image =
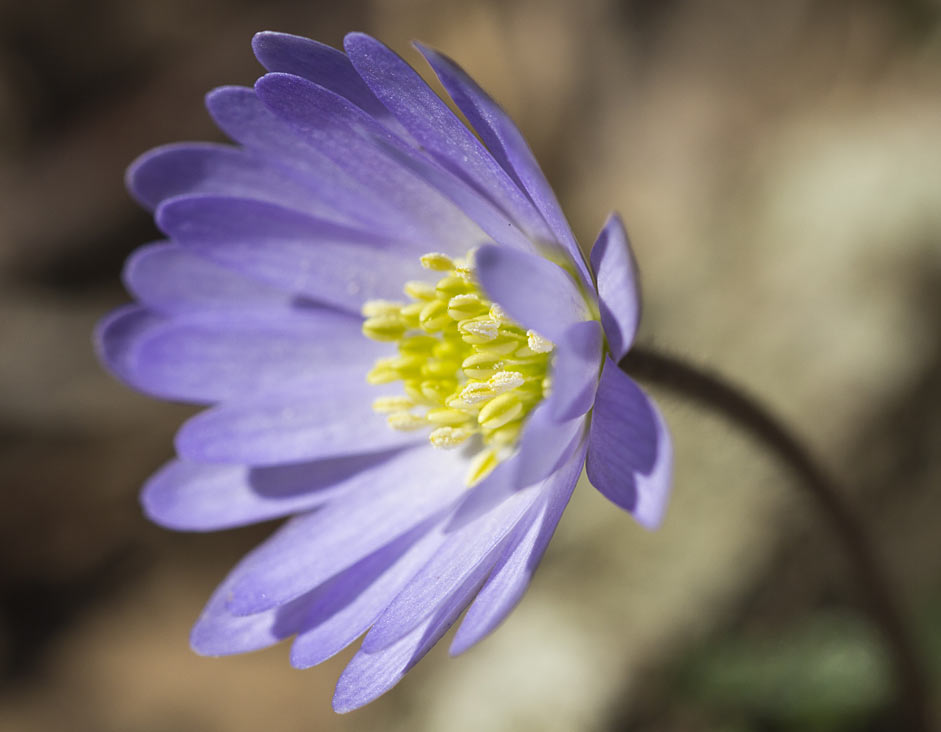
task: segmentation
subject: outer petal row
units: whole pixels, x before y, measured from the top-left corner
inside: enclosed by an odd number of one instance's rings
[[[632,379],[619,369],[614,361],[608,356],[603,369],[591,423],[586,467],[589,480],[600,492],[618,505],[630,511],[641,524],[649,528],[656,528],[661,522],[669,495],[672,479],[672,445],[664,419],[655,405]]]

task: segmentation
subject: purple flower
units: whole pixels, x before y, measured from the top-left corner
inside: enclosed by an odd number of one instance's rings
[[[128,174],[129,187],[170,240],[141,248],[129,259],[123,277],[137,302],[106,317],[96,334],[100,356],[114,374],[141,392],[211,407],[186,422],[176,437],[177,458],[150,479],[141,497],[148,516],[165,527],[204,532],[289,516],[283,527],[241,561],[216,591],[191,632],[197,653],[220,655],[251,651],[295,635],[290,661],[301,668],[319,664],[366,633],[362,646],[339,680],[333,707],[344,712],[369,702],[396,684],[469,606],[451,647],[458,654],[489,634],[520,600],[585,465],[594,487],[651,529],[661,521],[670,485],[672,449],[664,421],[655,406],[616,364],[633,342],[640,311],[635,265],[621,220],[612,215],[585,261],[549,186],[520,133],[500,108],[452,60],[424,46],[417,46],[474,129],[470,131],[403,60],[372,37],[351,33],[342,52],[304,38],[263,32],[254,38],[254,52],[267,71],[253,88],[222,87],[207,95],[208,111],[238,146],[190,143],[159,147],[136,160]]]

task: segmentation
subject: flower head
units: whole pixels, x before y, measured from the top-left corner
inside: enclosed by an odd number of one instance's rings
[[[141,497],[148,516],[168,528],[206,531],[290,516],[283,526],[239,563],[214,594],[192,632],[191,643],[200,654],[221,655],[254,650],[295,635],[290,661],[300,668],[319,663],[366,634],[360,649],[340,678],[333,706],[341,712],[363,705],[391,688],[470,606],[453,640],[452,653],[462,652],[492,631],[520,599],[584,467],[594,487],[650,528],[660,523],[669,490],[672,446],[657,408],[616,364],[631,346],[640,316],[636,269],[620,218],[610,217],[586,262],[542,173],[520,133],[501,109],[452,60],[426,47],[418,47],[472,127],[470,131],[408,64],[376,40],[358,33],[346,36],[345,54],[308,39],[264,32],[254,38],[254,52],[267,71],[253,88],[222,87],[207,96],[214,121],[238,144],[173,144],[142,155],[127,173],[130,190],[154,215],[168,241],[143,247],[128,260],[124,280],[137,301],[105,318],[96,335],[99,352],[110,370],[135,388],[159,397],[211,406],[185,423],[175,439],[178,456],[150,479]]]

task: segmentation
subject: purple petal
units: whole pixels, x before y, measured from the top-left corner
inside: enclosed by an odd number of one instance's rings
[[[522,519],[540,496],[542,491],[535,489],[516,492],[482,516],[450,534],[436,554],[418,573],[382,614],[365,638],[361,650],[371,653],[388,646],[406,635],[439,606],[472,574],[479,572],[482,566],[492,566],[504,540]]]
[[[553,192],[523,136],[504,111],[464,70],[448,57],[420,43],[415,46],[426,58],[446,90],[496,159],[528,195],[554,234],[554,238],[566,248],[575,264],[584,285],[592,281],[583,256]]]
[[[615,361],[619,361],[628,351],[636,334],[640,318],[641,306],[638,271],[627,234],[620,217],[612,213],[591,250],[591,263],[596,274],[601,320],[611,353]]]
[[[301,629],[301,622],[312,599],[310,595],[303,596],[284,606],[250,616],[236,616],[227,611],[226,604],[231,588],[240,577],[236,569],[217,588],[191,631],[190,642],[192,649],[201,655],[218,656],[249,652],[270,646],[292,635]]]
[[[394,299],[401,296],[401,287],[406,281],[424,276],[416,251],[403,251],[365,232],[353,230],[268,203],[224,197],[193,196],[173,199],[161,205],[156,214],[158,225],[174,239],[200,255],[282,289],[356,312],[365,300],[376,298]]]
[[[388,116],[389,112],[362,80],[344,53],[325,44],[303,37],[278,32],[265,31],[256,34],[251,42],[258,61],[269,71],[287,73],[307,79],[349,100],[371,115],[380,118]]]
[[[223,404],[202,412],[184,423],[176,438],[176,448],[181,457],[197,462],[245,463],[255,465],[269,465],[351,455],[418,444],[427,438],[414,432],[402,432],[391,429],[384,418],[372,410],[371,401],[383,391],[367,385],[362,372],[337,370],[296,394],[288,394]]]
[[[430,525],[438,520],[434,517],[404,536],[376,552],[318,588],[316,602],[309,607],[303,630],[292,645],[291,662],[296,668],[307,668],[323,662],[347,646],[366,631],[388,604],[409,580],[431,557],[444,538],[438,531],[429,531]]]
[[[520,439],[516,477],[516,485],[529,485],[545,478],[565,463],[582,440],[585,419],[581,417],[559,423],[552,415],[552,402],[551,398],[535,410],[527,421]]]
[[[291,303],[292,295],[270,285],[256,281],[171,243],[157,243],[138,248],[128,259],[125,265],[123,276],[126,287],[140,301],[152,309],[168,315],[210,310],[285,310]]]
[[[554,236],[527,197],[478,140],[406,62],[379,41],[361,33],[350,33],[345,37],[344,46],[353,65],[375,94],[419,144],[446,169],[469,184],[503,209],[530,237],[551,242]]]
[[[583,415],[592,407],[601,367],[603,337],[600,324],[595,320],[577,322],[568,328],[555,350],[551,377],[552,387],[549,403],[552,418],[560,422]]]
[[[583,442],[585,419],[579,418],[560,423],[551,418],[549,405],[543,402],[528,418],[521,436],[518,450],[514,455],[500,463],[493,472],[471,490],[459,504],[447,526],[449,532],[463,527],[487,512],[521,489],[531,486],[543,480],[566,463],[578,447]]]
[[[273,72],[258,80],[255,89],[261,101],[358,181],[371,186],[390,203],[418,221],[436,220],[440,234],[433,245],[459,248],[464,253],[485,239],[482,230],[499,243],[531,250],[532,244],[498,208],[462,181],[428,159],[350,102],[327,90],[298,77]]]
[[[102,364],[116,377],[134,387],[144,390],[135,380],[132,346],[145,334],[163,322],[162,318],[137,305],[126,305],[112,312],[98,323],[93,337],[96,352]]]
[[[204,404],[230,400],[240,400],[307,389],[319,381],[336,379],[336,374],[352,371],[365,374],[376,360],[388,351],[388,346],[363,338],[360,318],[335,311],[313,308],[294,308],[271,315],[251,312],[214,312],[185,315],[151,328],[131,347],[133,356],[129,368],[135,383],[144,385],[148,392],[169,399]]]
[[[592,485],[613,502],[632,513],[641,524],[648,528],[656,528],[663,518],[672,482],[672,443],[664,420],[658,409],[631,378],[621,371],[609,355],[604,365],[592,415],[587,462],[587,474]]]
[[[306,511],[324,504],[376,477],[386,462],[396,457],[398,452],[382,452],[263,468],[237,465],[203,464],[176,460],[169,463],[148,480],[140,498],[149,519],[165,527],[178,530],[211,531],[255,523]]]
[[[448,630],[477,591],[489,570],[489,566],[483,565],[470,573],[463,584],[439,605],[429,617],[406,636],[395,643],[375,653],[359,651],[341,674],[333,701],[333,709],[339,713],[349,712],[368,703],[383,694],[397,684],[404,676]]]
[[[475,260],[479,280],[490,299],[502,306],[511,317],[526,328],[532,329],[556,343],[561,341],[567,329],[574,323],[591,319],[584,297],[570,275],[554,263],[536,254],[486,244],[476,251]]]
[[[495,629],[520,600],[553,534],[581,473],[585,457],[584,444],[570,459],[566,465],[548,478],[542,489],[543,501],[528,524],[521,523],[511,542],[506,545],[492,573],[471,606],[455,636],[450,649],[452,656],[462,653]]]
[[[389,460],[372,474],[360,473],[357,478],[357,489],[346,492],[341,500],[333,501],[314,513],[292,519],[270,538],[244,558],[239,566],[240,580],[232,589],[229,602],[229,611],[239,615],[256,613],[294,599],[394,540],[449,506],[464,489],[462,478],[467,465],[453,454],[428,448],[408,450]]]
[[[316,191],[315,196],[325,206],[374,231],[414,241],[431,240],[451,230],[457,231],[468,226],[466,217],[452,209],[449,219],[445,211],[435,210],[434,215],[419,219],[411,211],[397,208],[383,195],[382,181],[364,179],[356,180],[285,121],[279,118],[263,105],[251,88],[230,86],[218,88],[207,95],[206,102],[211,115],[221,129],[233,139],[277,165],[303,176],[307,184]]]
[[[230,146],[207,143],[182,143],[159,147],[149,151],[133,162],[127,173],[127,185],[135,197],[147,208],[154,209],[162,201],[175,196],[190,194],[228,195],[243,198],[274,202],[286,207],[333,219],[337,219],[337,213],[330,207],[322,204],[315,187],[305,183],[305,178],[295,173],[291,175],[288,168],[275,166],[263,157]]]

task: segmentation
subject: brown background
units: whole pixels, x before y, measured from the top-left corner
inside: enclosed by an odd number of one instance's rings
[[[139,513],[136,488],[171,452],[171,435],[188,410],[142,398],[107,378],[93,360],[89,333],[96,319],[125,299],[118,280],[122,258],[158,233],[121,188],[124,166],[148,147],[180,139],[219,139],[202,107],[202,94],[216,84],[250,84],[260,72],[248,45],[254,30],[284,30],[338,45],[347,30],[371,31],[418,65],[407,41],[416,37],[456,57],[510,112],[526,133],[586,247],[612,208],[628,222],[644,275],[645,319],[640,339],[717,367],[759,393],[810,440],[864,509],[918,628],[919,645],[937,672],[941,655],[941,328],[941,6],[935,1],[605,0],[269,2],[108,0],[12,2],[0,1],[0,731],[157,732],[272,730],[896,730],[884,666],[836,548],[781,470],[720,421],[659,392],[677,444],[676,496],[663,530],[649,535],[585,484],[580,487],[530,591],[510,620],[490,639],[455,661],[438,647],[397,689],[361,712],[339,718],[328,708],[334,682],[349,654],[305,673],[289,668],[286,645],[245,657],[210,661],[188,651],[187,632],[213,587],[240,555],[272,529],[268,526],[212,535],[179,535],[151,526]]]

